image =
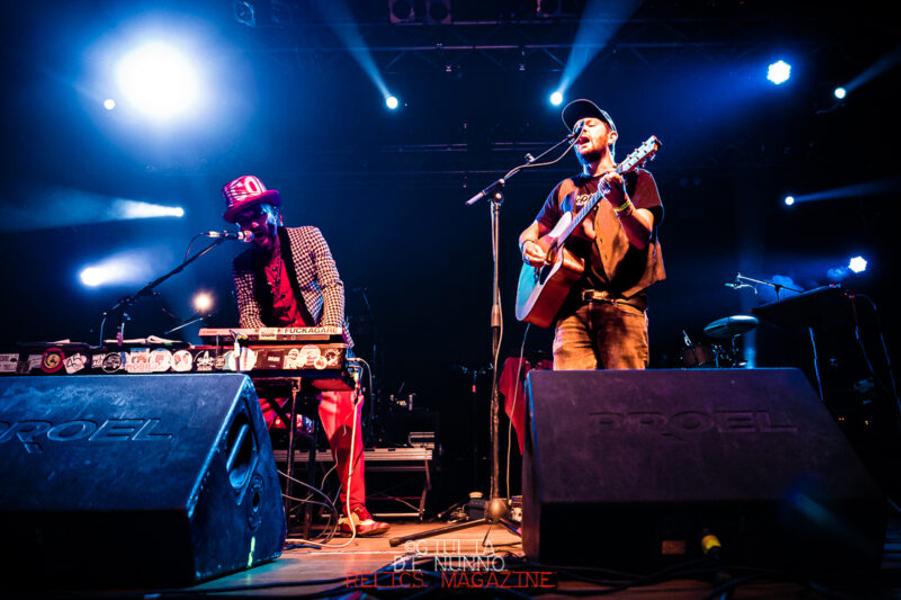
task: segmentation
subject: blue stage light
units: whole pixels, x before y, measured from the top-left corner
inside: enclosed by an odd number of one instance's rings
[[[92,287],[96,287],[105,282],[108,278],[108,274],[105,269],[98,267],[87,267],[80,272],[80,280],[85,286]]]
[[[114,220],[123,219],[157,218],[162,217],[173,217],[180,218],[184,216],[185,212],[183,208],[178,206],[169,206],[131,200],[126,200],[122,199],[114,202],[109,211],[109,217]]]
[[[847,94],[846,89],[843,87],[837,87],[834,91],[834,95],[837,99],[841,100],[845,98]]]
[[[108,111],[114,110],[116,106],[116,102],[115,100],[111,98],[106,98],[103,103],[103,107]]]
[[[388,95],[385,99],[386,106],[391,110],[396,110],[399,106],[399,102],[398,98],[392,95]]]
[[[88,287],[97,287],[113,283],[121,283],[128,273],[126,264],[122,261],[108,261],[102,264],[84,268],[80,273],[80,279],[83,284]]]
[[[159,259],[158,255],[143,250],[125,252],[110,256],[84,268],[79,273],[79,278],[82,284],[88,287],[135,285],[145,281],[153,274],[154,262]]]
[[[780,85],[789,80],[791,75],[791,65],[782,60],[776,62],[769,65],[767,72],[767,79],[775,85]]]
[[[561,105],[563,101],[563,94],[559,91],[554,91],[550,96],[549,100],[552,105],[557,106]]]
[[[856,256],[851,258],[849,262],[848,267],[852,272],[857,273],[861,273],[865,271],[867,267],[867,263],[866,259],[861,256]]]
[[[138,110],[154,120],[162,121],[189,114],[199,105],[201,97],[201,86],[198,73],[192,64],[180,51],[161,42],[151,42],[137,48],[124,56],[117,65],[116,73],[118,83],[124,98]]]
[[[795,203],[795,199],[793,196],[789,195],[784,198],[784,202],[786,206],[791,206]]]

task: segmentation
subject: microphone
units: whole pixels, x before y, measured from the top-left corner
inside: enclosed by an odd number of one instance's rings
[[[464,205],[471,205],[486,197],[491,194],[496,194],[499,188],[505,184],[505,179],[501,178],[479,192],[466,201]]]
[[[252,242],[255,236],[252,232],[246,231],[239,231],[235,232],[229,231],[207,231],[200,234],[201,236],[211,238],[218,238],[241,241],[247,243]]]
[[[738,281],[734,282],[735,283],[730,282],[724,283],[724,286],[730,288],[734,290],[738,290],[748,288],[752,289],[756,296],[758,292],[756,287],[752,285]]]
[[[567,136],[568,141],[569,140],[573,140],[579,137],[583,130],[585,125],[584,121],[580,123],[579,127]]]

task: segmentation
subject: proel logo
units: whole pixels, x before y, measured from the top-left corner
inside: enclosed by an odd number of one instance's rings
[[[37,420],[27,420],[10,422],[0,421],[0,445],[16,438],[22,443],[28,453],[39,453],[44,451],[40,441],[59,442],[70,442],[84,440],[91,442],[134,442],[161,441],[170,439],[174,436],[169,433],[154,433],[161,420],[153,417],[146,419],[109,419],[99,422],[88,420],[72,420],[55,424],[49,421]]]
[[[767,411],[718,411],[712,412],[686,411],[670,414],[650,411],[617,413],[611,412],[596,412],[588,413],[594,422],[596,429],[602,432],[625,431],[636,433],[652,432],[682,440],[683,436],[712,431],[728,434],[757,433],[797,433],[797,428],[785,419],[776,419]]]

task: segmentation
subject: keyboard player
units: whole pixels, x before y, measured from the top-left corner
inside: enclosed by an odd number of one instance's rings
[[[268,190],[257,176],[245,175],[235,179],[222,188],[227,207],[223,219],[254,235],[251,248],[236,257],[232,268],[241,328],[275,327],[340,327],[349,348],[353,343],[344,318],[344,287],[327,243],[319,229],[313,226],[285,227],[280,213],[281,199],[278,190]],[[356,434],[353,441],[354,457],[350,457],[354,403],[354,392],[332,391],[319,393],[319,415],[336,463],[340,479],[341,532],[351,533],[351,518],[358,536],[373,536],[385,533],[389,528],[388,524],[374,520],[366,507],[362,432],[362,398],[356,407]],[[267,401],[260,401],[267,424],[271,426],[277,417]],[[348,490],[347,475],[352,460],[354,465]]]

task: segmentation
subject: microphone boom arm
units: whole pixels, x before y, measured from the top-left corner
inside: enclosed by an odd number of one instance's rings
[[[503,188],[509,178],[513,177],[522,169],[541,166],[546,166],[538,161],[564,143],[570,143],[570,147],[559,157],[554,162],[560,160],[572,147],[576,134],[571,133],[560,141],[548,148],[536,157],[527,156],[527,162],[516,166],[509,171],[502,177],[496,180],[466,201],[465,205],[469,206],[488,196],[494,196],[499,190]]]
[[[124,323],[125,310],[136,302],[140,298],[154,295],[155,288],[173,276],[181,272],[191,263],[210,252],[216,247],[226,241],[227,238],[215,238],[214,241],[191,256],[183,261],[173,269],[148,283],[133,294],[124,297],[119,300],[111,307],[102,313],[99,344],[103,346],[103,341],[104,327],[107,317],[113,314],[120,313],[120,322]]]
[[[735,282],[725,283],[725,286],[735,290],[750,288],[754,291],[755,295],[758,295],[757,285],[762,285],[770,287],[774,289],[778,300],[780,291],[786,290],[798,293],[802,293],[806,290],[795,288],[771,281],[757,279],[742,275],[740,272],[736,274]]]

